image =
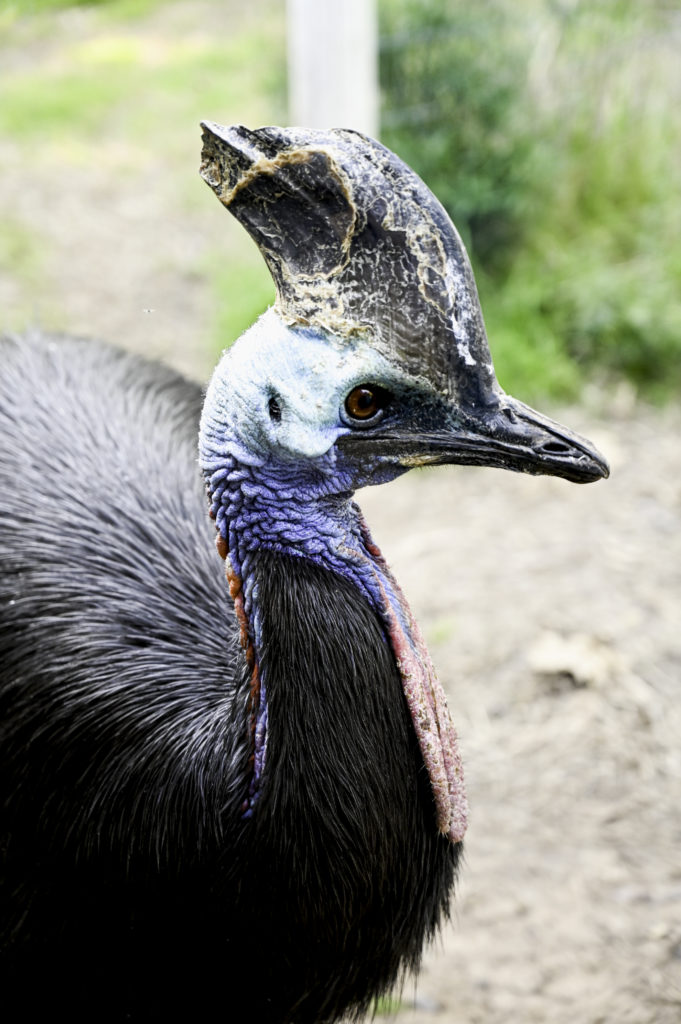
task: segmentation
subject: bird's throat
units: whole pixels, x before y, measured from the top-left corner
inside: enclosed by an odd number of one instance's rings
[[[213,496],[213,510],[227,554],[226,563],[230,589],[240,626],[240,637],[250,676],[252,775],[243,813],[248,817],[254,813],[267,763],[268,723],[267,673],[262,656],[268,642],[262,627],[259,588],[267,585],[257,566],[263,554],[300,557],[352,582],[359,592],[358,598],[367,601],[378,617],[386,642],[390,645],[402,682],[404,695],[431,784],[437,828],[453,842],[461,842],[466,828],[467,810],[461,759],[443,688],[437,678],[428,651],[407,602],[385,560],[374,543],[357,505],[346,497],[325,495],[303,502],[293,488],[249,482],[250,474],[241,467],[238,473],[227,475]]]

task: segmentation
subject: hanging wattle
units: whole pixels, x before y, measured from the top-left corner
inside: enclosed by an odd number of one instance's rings
[[[374,543],[364,520],[360,518],[366,550],[375,562],[377,582],[382,598],[380,611],[402,679],[405,696],[435,800],[438,830],[454,842],[462,842],[467,828],[468,812],[462,759],[459,752],[456,732],[450,715],[444,690],[437,676],[419,627],[401,590],[379,549]]]

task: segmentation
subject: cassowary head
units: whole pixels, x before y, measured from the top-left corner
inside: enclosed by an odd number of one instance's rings
[[[314,489],[345,491],[362,484],[387,480],[414,466],[445,463],[488,465],[586,483],[608,475],[607,463],[589,442],[504,393],[496,380],[471,267],[461,240],[443,207],[414,172],[381,144],[353,131],[266,128],[255,131],[204,122],[203,178],[256,241],[275,280],[277,302],[224,356],[209,387],[202,434],[204,451],[218,448],[227,436],[246,445],[252,457],[285,468],[296,466]]]
[[[584,482],[607,475],[607,464],[589,443],[506,395],[496,381],[471,268],[459,236],[441,205],[413,172],[381,145],[355,132],[268,128],[255,131],[204,124],[203,177],[256,241],[275,280],[277,303],[223,356],[208,389],[201,425],[200,453],[223,558],[241,625],[242,644],[252,669],[254,764],[246,815],[254,812],[264,771],[268,729],[267,671],[260,675],[261,653],[268,650],[258,606],[266,577],[258,568],[265,552],[304,559],[351,581],[377,614],[393,652],[434,799],[438,830],[455,844],[463,839],[467,818],[462,765],[445,697],[407,603],[349,496],[357,486],[389,480],[415,466],[443,463],[490,465]]]

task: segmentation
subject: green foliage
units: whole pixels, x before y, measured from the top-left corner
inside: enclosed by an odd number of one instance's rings
[[[558,5],[542,0],[512,6],[493,0],[471,5],[455,0],[383,0],[384,31],[390,34],[383,48],[382,76],[386,111],[384,140],[413,165],[441,198],[464,235],[475,266],[499,376],[510,390],[573,397],[585,375],[624,375],[651,397],[665,397],[681,388],[681,208],[678,197],[681,156],[681,77],[678,60],[679,26],[664,3],[609,0]]]
[[[502,5],[482,1],[476,4],[444,4],[438,0],[405,0],[383,4],[381,74],[384,95],[382,137],[411,166],[422,168],[430,186],[449,211],[467,243],[484,267],[496,266],[521,231],[530,151],[529,125],[523,125],[516,110],[524,73],[521,49],[512,37],[510,19]],[[499,44],[503,39],[504,59],[499,61]]]

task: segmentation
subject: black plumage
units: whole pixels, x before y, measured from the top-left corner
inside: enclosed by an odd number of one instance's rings
[[[347,583],[300,559],[263,558],[265,659],[269,672],[275,758],[255,831],[239,815],[248,773],[245,664],[220,561],[216,556],[195,454],[201,390],[166,369],[101,344],[38,336],[0,341],[0,611],[2,835],[2,991],[23,1008],[16,1020],[61,1009],[73,1020],[224,1019],[270,1022],[332,1020],[353,1000],[361,1007],[420,958],[422,943],[446,912],[458,851],[434,830],[428,788],[397,672],[375,615]]]

